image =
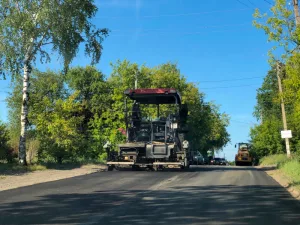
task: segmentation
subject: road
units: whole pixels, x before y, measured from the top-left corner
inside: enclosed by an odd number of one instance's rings
[[[46,183],[0,192],[0,224],[99,224],[108,225],[112,224],[133,225],[159,224],[164,225],[192,224],[211,225],[235,224],[240,225],[249,224],[254,225],[265,224],[277,225],[300,224],[300,207],[299,202],[291,197],[289,193],[263,171],[249,167],[216,167],[202,166],[186,171],[175,170],[158,172],[138,171],[123,171],[103,172],[52,182]]]

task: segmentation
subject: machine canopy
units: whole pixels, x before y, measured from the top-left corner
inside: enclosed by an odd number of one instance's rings
[[[142,88],[144,89],[128,89],[123,93],[131,99],[141,104],[158,104],[156,105],[163,104],[177,104],[181,105],[181,97],[179,93],[176,89],[172,88],[164,88],[146,89]]]

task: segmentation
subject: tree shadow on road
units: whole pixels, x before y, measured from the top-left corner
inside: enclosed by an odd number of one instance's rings
[[[300,224],[300,209],[299,202],[291,197],[282,187],[276,186],[242,186],[225,185],[221,186],[178,186],[163,190],[118,190],[96,191],[92,193],[84,194],[55,194],[40,196],[36,197],[34,201],[17,201],[9,203],[2,203],[0,206],[0,224],[101,224],[105,225],[114,224],[130,225],[153,224],[171,225],[186,224],[235,224],[242,225],[251,224],[255,225]]]

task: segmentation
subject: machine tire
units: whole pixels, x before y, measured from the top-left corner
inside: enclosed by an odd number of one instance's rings
[[[132,171],[138,171],[140,167],[136,165],[133,165],[132,167]]]
[[[190,166],[190,165],[186,166],[182,166],[180,167],[182,171],[183,170],[189,170]]]
[[[155,166],[153,167],[155,171],[163,171],[164,167],[160,165],[161,166]]]
[[[107,167],[107,171],[112,171],[116,168],[114,166],[110,165]]]

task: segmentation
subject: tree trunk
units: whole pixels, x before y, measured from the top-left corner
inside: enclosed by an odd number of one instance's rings
[[[23,89],[22,94],[23,92],[22,99],[21,118],[21,130],[19,146],[19,163],[23,165],[27,165],[26,158],[26,132],[28,117],[28,93],[29,79],[29,75],[31,71],[31,68],[29,62],[26,62],[23,69],[24,70],[23,81]]]

